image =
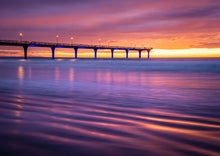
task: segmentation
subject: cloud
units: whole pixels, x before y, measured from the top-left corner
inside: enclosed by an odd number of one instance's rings
[[[162,48],[163,48],[162,44],[168,44],[166,39],[162,36],[170,36],[175,35],[175,38],[182,38],[182,41],[178,40],[180,42],[187,42],[189,48],[191,44],[197,45],[199,38],[190,39],[193,34],[207,34],[208,33],[212,35],[220,33],[220,0],[193,0],[189,1],[163,0],[134,0],[113,0],[109,1],[97,0],[36,0],[2,0],[0,3],[0,38],[5,39],[13,39],[19,32],[23,32],[24,36],[29,40],[41,40],[48,41],[54,38],[55,34],[60,34],[67,37],[67,41],[71,35],[77,36],[84,42],[88,42],[88,40],[100,38],[109,38],[118,41],[126,39],[128,40],[137,39],[135,40],[149,38],[147,39],[158,40],[163,39],[163,43],[157,44]],[[209,39],[211,43],[217,43],[216,39]],[[181,37],[185,35],[185,39]]]
[[[215,42],[217,43],[201,43],[197,45],[192,45],[189,47],[196,48],[220,48],[220,42]]]

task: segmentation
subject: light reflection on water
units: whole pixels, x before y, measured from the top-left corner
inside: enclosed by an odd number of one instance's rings
[[[216,72],[190,72],[156,71],[135,70],[123,69],[115,70],[113,65],[103,68],[93,64],[96,68],[92,68],[86,67],[88,62],[68,61],[60,60],[52,65],[50,61],[39,62],[30,60],[23,62],[18,61],[13,64],[8,64],[3,61],[0,64],[1,69],[0,74],[0,135],[1,145],[0,149],[2,153],[10,154],[19,152],[23,154],[28,155],[35,153],[37,155],[85,155],[220,155],[220,100],[219,96],[220,80],[220,74]],[[142,68],[145,64],[147,69],[148,64],[141,63]],[[104,61],[98,65],[105,65]]]
[[[55,80],[59,80],[60,76],[60,74],[59,67],[55,67]]]
[[[18,77],[21,82],[24,78],[24,71],[23,66],[19,66],[18,69]]]
[[[69,78],[69,81],[74,81],[74,68],[70,68],[69,76],[70,74]]]
[[[30,66],[28,69],[28,79],[31,80],[32,76],[31,77],[32,73],[32,68]]]

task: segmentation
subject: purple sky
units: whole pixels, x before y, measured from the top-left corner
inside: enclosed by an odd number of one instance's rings
[[[75,42],[82,43],[97,43],[100,37],[104,45],[109,39],[112,44],[130,44],[130,42],[140,45],[147,43],[154,47],[164,49],[175,48],[177,49],[195,47],[204,48],[220,48],[220,0],[187,0],[185,1],[171,0],[89,0],[6,0],[1,0],[0,5],[0,17],[1,21],[0,28],[0,39],[18,39],[18,34],[22,31],[24,40],[46,41],[55,42],[57,33],[61,42],[69,42],[71,36],[74,37]]]

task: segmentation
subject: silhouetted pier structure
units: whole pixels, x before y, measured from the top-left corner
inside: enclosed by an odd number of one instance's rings
[[[77,44],[59,43],[39,42],[30,41],[26,41],[8,40],[0,40],[0,45],[9,46],[22,46],[24,49],[24,58],[27,59],[28,53],[28,47],[47,47],[51,48],[52,54],[52,59],[56,58],[55,57],[55,49],[58,48],[73,48],[75,52],[75,59],[77,59],[78,48],[79,49],[93,49],[94,51],[94,58],[97,59],[97,53],[99,49],[110,49],[111,51],[111,57],[113,60],[114,56],[114,51],[117,50],[125,50],[126,54],[126,59],[128,59],[128,56],[129,50],[136,51],[140,52],[139,53],[139,59],[141,59],[141,55],[143,51],[147,51],[148,55],[148,60],[150,57],[150,51],[154,48],[142,48],[132,47],[114,46],[96,45],[81,44]]]

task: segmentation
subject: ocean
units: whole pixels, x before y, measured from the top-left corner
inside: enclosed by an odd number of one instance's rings
[[[163,59],[137,60],[125,60],[59,59],[54,60],[46,59],[0,59],[0,155],[52,155],[99,156],[120,155],[124,156],[179,155],[220,155],[220,59]]]

